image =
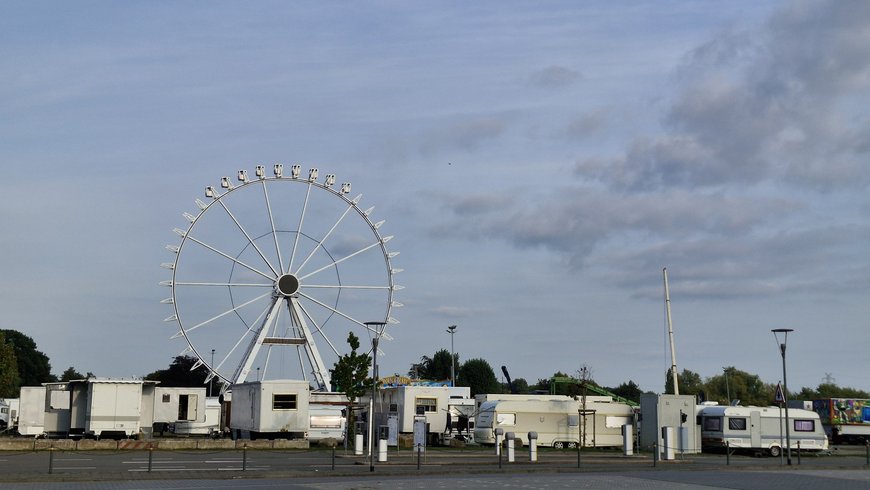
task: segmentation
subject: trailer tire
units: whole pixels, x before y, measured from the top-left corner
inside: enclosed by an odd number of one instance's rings
[[[778,457],[780,456],[782,451],[780,447],[778,446],[771,446],[768,451],[771,457]]]
[[[566,445],[565,444],[564,442],[560,441],[556,441],[555,443],[554,441],[553,447],[556,449],[564,449]]]

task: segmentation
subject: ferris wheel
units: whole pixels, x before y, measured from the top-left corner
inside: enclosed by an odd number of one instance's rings
[[[176,256],[161,266],[172,271],[171,279],[160,283],[171,288],[171,297],[161,301],[172,306],[175,312],[164,320],[179,326],[172,339],[182,338],[188,343],[181,355],[193,354],[198,358],[193,369],[205,366],[209,371],[205,384],[217,377],[224,382],[224,387],[254,379],[306,379],[319,391],[330,390],[330,368],[348,348],[346,340],[350,332],[360,338],[391,340],[385,328],[399,322],[390,315],[393,308],[402,306],[393,296],[402,286],[394,284],[394,275],[402,270],[392,267],[392,260],[399,252],[389,252],[385,245],[393,236],[382,236],[379,231],[384,222],[369,219],[374,207],[360,208],[362,194],[350,199],[351,183],[336,184],[335,174],[328,174],[322,183],[318,181],[318,169],[312,167],[304,179],[300,165],[292,165],[287,176],[282,164],[275,164],[269,176],[264,166],[257,165],[252,179],[245,170],[238,170],[237,181],[222,176],[219,186],[206,186],[205,200],[196,199],[197,213],[183,213],[188,227],[174,229],[181,243],[165,247]]]

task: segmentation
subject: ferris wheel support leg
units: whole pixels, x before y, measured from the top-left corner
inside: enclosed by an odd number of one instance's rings
[[[312,368],[315,382],[321,391],[329,391],[331,382],[328,370],[325,365],[314,342],[313,337],[306,321],[305,316],[298,302],[291,297],[288,301],[290,313],[306,341],[305,350]]]
[[[240,366],[233,379],[234,384],[245,382],[247,376],[250,372],[252,365],[267,334],[278,315],[279,310],[282,302],[277,299],[273,304],[269,312],[263,321],[253,340],[249,345],[246,353],[244,357],[244,361]]]

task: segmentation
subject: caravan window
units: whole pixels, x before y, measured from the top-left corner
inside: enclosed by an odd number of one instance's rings
[[[705,431],[717,431],[717,432],[722,430],[722,417],[703,417],[703,426],[702,430]]]
[[[419,414],[423,414],[426,412],[437,412],[437,402],[435,398],[422,398],[418,397],[415,404],[416,408],[415,413]]]
[[[341,428],[342,418],[341,416],[323,415],[311,415],[310,418],[310,428],[332,428],[339,429]]]
[[[497,425],[503,425],[512,426],[516,424],[516,414],[512,413],[498,413],[497,416]]]
[[[605,419],[605,428],[620,428],[627,424],[631,424],[633,418],[622,416],[607,416]]]
[[[273,394],[273,410],[297,410],[297,394]]]
[[[794,430],[797,432],[815,432],[815,427],[814,420],[794,420]]]
[[[730,430],[746,430],[747,425],[746,424],[746,418],[742,417],[738,418],[739,417],[729,417],[728,422]]]

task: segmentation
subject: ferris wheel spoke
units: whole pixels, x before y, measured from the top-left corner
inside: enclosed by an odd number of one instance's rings
[[[308,295],[300,291],[298,294],[303,297],[316,304],[348,320],[362,327],[372,333],[380,335],[380,331],[367,325],[363,322],[356,319],[343,312]]]
[[[328,337],[324,331],[322,325],[318,324],[311,314],[304,305],[300,303],[300,307],[304,314],[315,327],[315,331],[311,333],[316,333],[320,334],[322,338],[326,341],[330,348],[337,357],[341,355],[338,350],[332,342]]]
[[[276,276],[272,276],[259,270],[236,258],[229,255],[194,237],[188,235],[187,238],[209,250],[263,277],[271,281],[275,280]]]
[[[270,295],[272,292],[267,292],[235,307],[225,311],[194,326],[183,330],[187,333],[191,332],[200,328],[212,322],[225,316],[235,312],[242,308],[260,300]]]
[[[332,226],[328,232],[321,238],[315,247],[313,247],[311,251],[304,261],[299,266],[294,273],[298,275],[309,261],[323,245],[339,225],[353,208],[353,203],[347,206],[345,210]]]
[[[270,222],[276,253],[278,260],[279,270],[284,272],[283,258],[280,249],[277,230],[276,228],[271,206],[271,201],[268,194],[266,182],[263,182],[263,188],[264,198]]]
[[[363,248],[330,263],[322,267],[299,278],[301,281],[311,276],[323,271],[334,267],[339,264],[374,247],[380,245],[381,241],[377,241]]]
[[[175,282],[174,285],[179,286],[210,286],[233,287],[265,287],[274,288],[274,284],[256,283],[237,283],[225,282],[221,283],[205,282]]]
[[[303,226],[312,187],[312,184],[309,182],[306,193],[296,233],[287,271],[288,274],[293,268],[293,264],[298,246],[299,238],[302,233]]]
[[[391,289],[390,286],[374,285],[350,285],[340,284],[330,285],[308,284],[302,284],[299,288],[311,288],[334,289],[358,289],[381,290],[387,290]]]
[[[279,276],[280,274],[271,263],[245,229],[228,207],[222,200],[218,200],[218,202],[248,241],[253,247],[263,261],[269,268],[275,276]]]

